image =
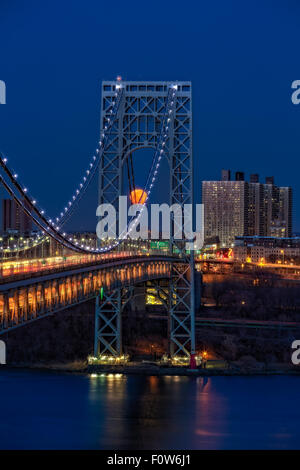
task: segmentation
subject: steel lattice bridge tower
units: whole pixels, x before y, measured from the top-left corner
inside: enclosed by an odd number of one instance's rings
[[[169,183],[170,207],[174,204],[193,204],[192,119],[192,88],[190,82],[103,81],[102,86],[101,125],[101,135],[104,136],[110,119],[112,104],[117,94],[121,92],[120,102],[117,115],[110,131],[99,169],[99,204],[110,203],[118,207],[118,199],[123,193],[123,174],[126,162],[130,155],[138,149],[147,148],[157,150],[161,147],[168,162],[169,174],[164,176]],[[175,228],[174,221],[171,225],[170,254],[177,252],[182,261],[172,264],[168,285],[168,298],[167,307],[169,318],[169,352],[172,357],[181,355],[188,356],[195,351],[195,323],[194,264],[193,251],[190,256],[185,252],[184,243],[173,238]],[[95,356],[111,354],[116,357],[122,355],[122,310],[132,295],[132,291],[119,287],[108,292],[104,291],[96,299],[95,341],[94,352]],[[157,284],[157,291],[161,289]]]

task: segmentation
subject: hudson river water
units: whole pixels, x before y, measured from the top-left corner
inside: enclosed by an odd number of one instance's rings
[[[2,368],[0,372],[0,449],[217,449],[300,449],[300,377],[283,376],[263,377],[214,377],[210,378],[117,376],[109,375],[97,376],[16,370],[6,370]]]

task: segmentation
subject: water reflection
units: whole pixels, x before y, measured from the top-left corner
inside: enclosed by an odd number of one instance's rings
[[[247,378],[201,377],[194,378],[177,376],[119,377],[107,375],[102,382],[92,382],[93,398],[101,401],[102,416],[104,420],[105,438],[99,438],[105,447],[124,449],[151,449],[155,448],[184,449],[266,448],[288,447],[288,442],[298,442],[298,437],[288,432],[278,423],[277,431],[268,425],[269,417],[262,423],[262,409],[269,416],[277,409],[274,402],[274,409],[268,407],[263,393],[267,382],[266,377],[256,383],[257,378],[252,378],[247,384]],[[256,386],[261,383],[261,390]]]
[[[124,436],[126,436],[126,423],[123,414],[126,400],[127,390],[127,377],[122,374],[90,374],[90,384],[89,395],[90,399],[93,404],[93,419],[100,424],[98,429],[99,435],[97,436],[98,448],[105,449],[115,445],[119,442],[124,440]]]
[[[218,401],[216,394],[211,388],[210,379],[204,378],[193,378],[177,376],[171,376],[159,377],[155,376],[145,377],[127,377],[120,375],[106,374],[96,375],[92,374],[90,378],[90,399],[98,403],[97,413],[99,418],[103,420],[103,431],[101,439],[103,448],[107,446],[123,449],[139,448],[143,449],[152,448],[198,448],[202,441],[207,443],[206,437],[210,436],[210,446],[218,444],[217,440],[211,437],[218,437],[220,433],[214,434],[212,430],[213,426],[210,410],[218,408],[220,423],[224,414],[222,406]]]
[[[195,447],[199,446],[203,448],[210,449],[222,448],[224,444],[223,438],[227,435],[226,425],[227,421],[227,400],[221,389],[220,394],[213,386],[212,379],[208,377],[197,377],[197,384],[196,414],[195,431],[195,437],[194,439]]]
[[[30,371],[2,371],[1,375],[0,400],[6,406],[1,408],[0,431],[0,448],[7,449],[206,449],[300,449],[298,393],[300,377],[225,377],[127,376],[120,374],[94,374],[90,375],[45,373]]]

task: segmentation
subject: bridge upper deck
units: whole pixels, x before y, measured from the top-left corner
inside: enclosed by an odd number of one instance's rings
[[[156,254],[148,253],[126,252],[124,253],[118,253],[90,258],[72,257],[72,259],[54,258],[52,262],[48,264],[42,264],[40,260],[19,260],[11,262],[6,262],[6,269],[2,268],[0,279],[0,292],[8,289],[14,286],[25,286],[37,282],[57,278],[71,274],[91,272],[97,270],[131,264],[137,264],[145,261],[149,262],[170,261],[170,262],[179,261],[184,261],[176,256],[171,256],[167,253],[163,254],[162,253]]]

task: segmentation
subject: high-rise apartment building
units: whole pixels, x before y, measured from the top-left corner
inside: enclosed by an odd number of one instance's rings
[[[7,199],[2,199],[2,231],[5,232],[13,231],[17,232],[21,234],[29,233],[32,229],[32,222],[30,218],[24,212],[21,207],[17,204],[15,200]]]
[[[212,238],[218,236],[220,241],[223,246],[229,246],[234,242],[234,238],[240,234],[247,235],[247,203],[246,205],[247,196],[246,185],[244,181],[203,181],[202,188],[202,202],[204,205],[204,223],[205,239]]]
[[[257,181],[247,183],[248,187],[248,199],[247,203],[248,217],[248,221],[247,234],[250,236],[259,235],[263,235],[264,229],[264,220],[263,211],[259,209],[263,207],[263,203],[264,193],[262,185]]]
[[[275,194],[273,200],[273,204],[275,198],[275,209],[271,223],[270,232],[270,236],[277,237],[292,237],[292,189],[289,187],[275,187],[276,189]]]
[[[288,187],[279,187],[274,184],[274,177],[266,177],[266,183],[259,183],[259,174],[251,174],[249,182],[245,180],[243,172],[235,172],[236,181],[230,181],[230,170],[222,170],[222,181],[202,181],[202,202],[204,206],[204,224],[205,240],[218,236],[222,246],[231,246],[236,236],[259,236],[292,237],[292,189]]]

